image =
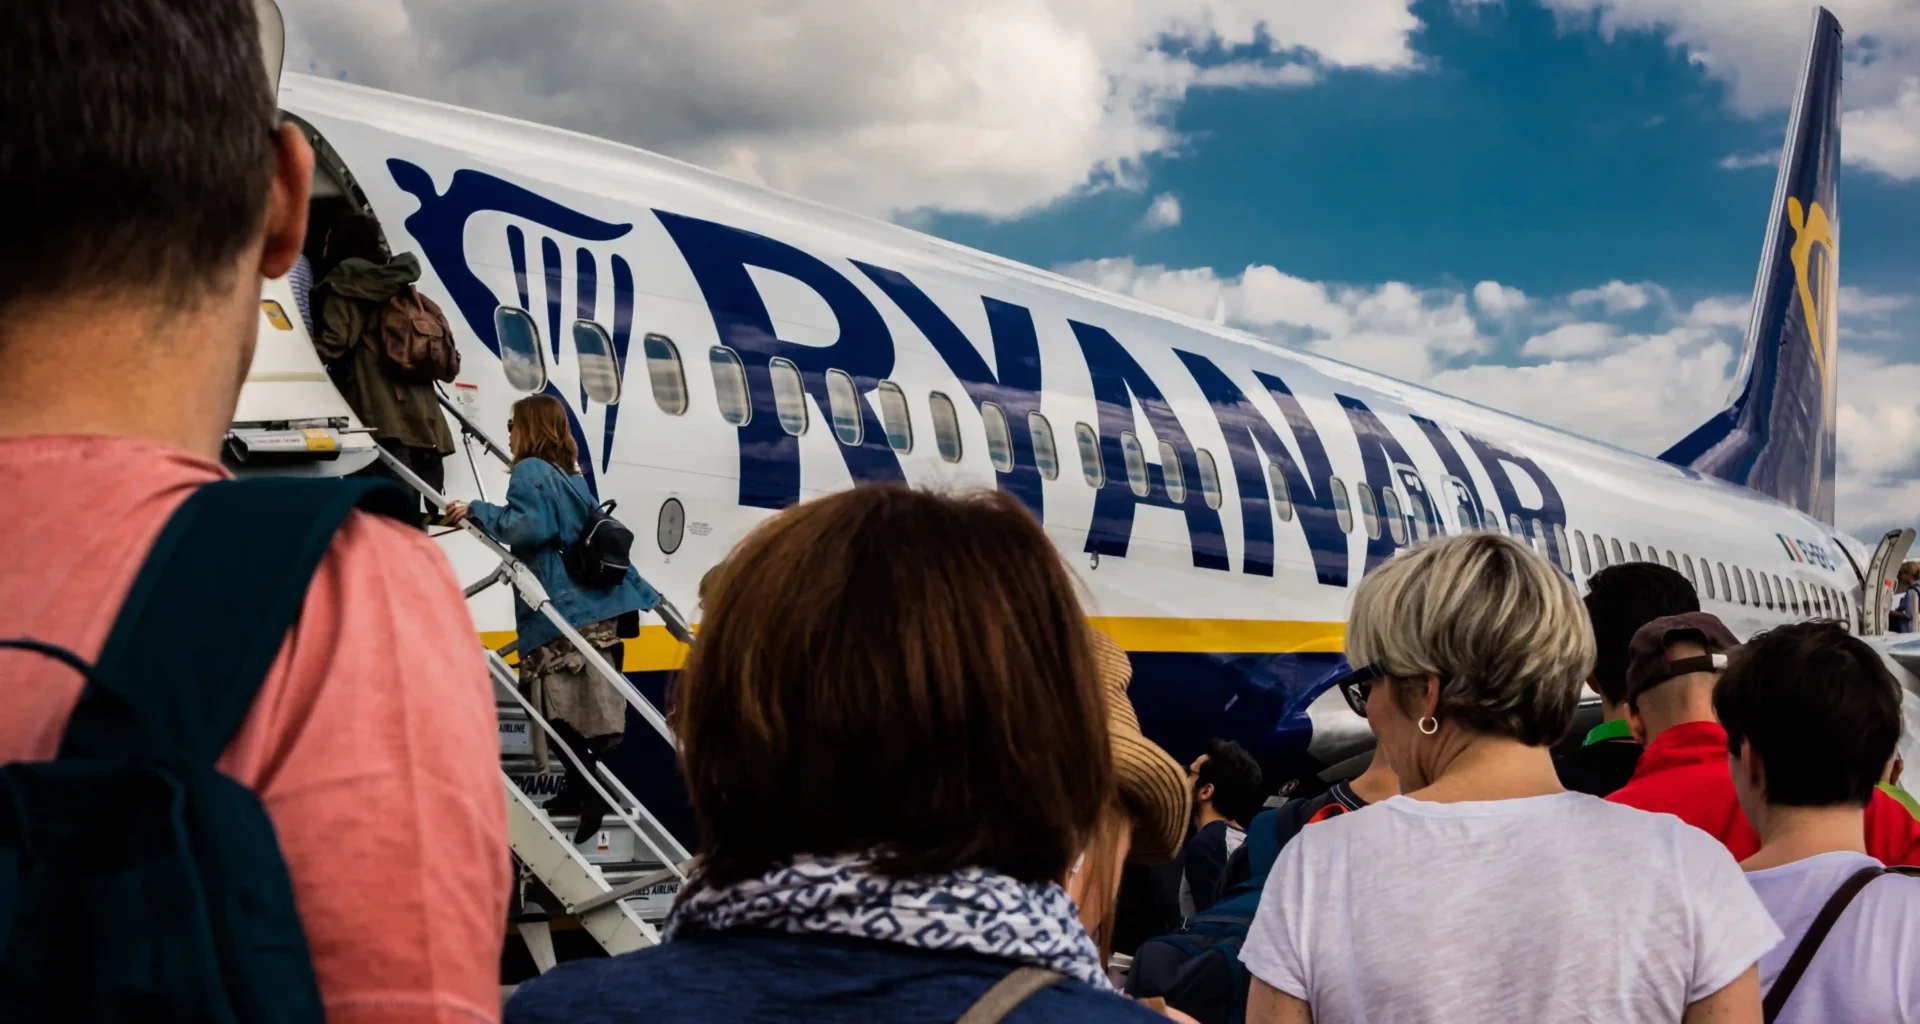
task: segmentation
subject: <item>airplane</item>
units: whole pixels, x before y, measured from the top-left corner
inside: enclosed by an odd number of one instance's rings
[[[663,592],[690,607],[700,579],[747,531],[783,507],[842,488],[881,483],[1001,489],[1032,509],[1082,583],[1093,621],[1132,654],[1134,701],[1147,734],[1184,762],[1215,736],[1241,741],[1276,779],[1325,767],[1371,746],[1371,735],[1337,695],[1345,614],[1355,583],[1398,552],[1431,536],[1489,529],[1523,540],[1577,585],[1604,567],[1637,560],[1665,563],[1694,580],[1704,605],[1741,635],[1812,616],[1840,619],[1865,636],[1884,632],[1888,579],[1914,535],[1897,530],[1872,548],[1834,527],[1841,27],[1817,8],[1772,200],[1744,350],[1727,408],[1654,459],[886,223],[763,189],[620,143],[321,78],[284,75],[280,105],[315,145],[314,233],[348,209],[377,217],[391,251],[419,254],[422,291],[446,309],[464,359],[450,407],[480,434],[502,435],[510,404],[527,393],[552,394],[568,406],[587,484],[636,529],[635,565]],[[268,281],[258,349],[228,444],[236,468],[342,474],[367,465],[374,449],[315,357],[292,285]],[[625,648],[623,671],[657,707],[685,648],[652,624]],[[448,459],[449,492],[470,500],[504,493],[505,471],[467,447]],[[628,741],[609,764],[638,791],[673,773],[670,750]],[[481,595],[473,607],[484,642],[498,649],[513,637],[505,595]],[[491,565],[480,546],[456,534],[443,543],[464,580]],[[1920,682],[1905,671],[1909,763],[1920,764]]]

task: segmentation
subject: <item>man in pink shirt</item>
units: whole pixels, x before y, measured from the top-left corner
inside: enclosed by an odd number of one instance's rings
[[[250,0],[67,0],[9,7],[0,36],[0,94],[13,98],[0,134],[0,488],[0,532],[10,543],[0,566],[0,637],[31,637],[94,659],[162,524],[197,487],[226,476],[216,459],[254,349],[262,278],[283,275],[300,253],[313,155],[295,128],[277,127]],[[474,629],[447,561],[419,530],[357,512],[343,525],[313,578],[300,613],[219,768],[257,793],[275,827],[329,1021],[490,1021],[498,1018],[498,965],[510,874],[492,698]],[[42,761],[55,756],[83,681],[55,660],[0,650],[0,761]]]

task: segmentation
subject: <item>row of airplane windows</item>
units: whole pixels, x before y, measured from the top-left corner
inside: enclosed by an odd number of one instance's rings
[[[1662,563],[1686,575],[1705,598],[1752,607],[1844,619],[1852,612],[1847,596],[1832,589],[1708,560],[1619,540],[1573,531],[1571,545],[1565,527],[1509,514],[1505,530],[1567,572],[1585,575],[1629,560]],[[1364,481],[1353,488],[1366,537],[1377,541],[1385,529],[1396,545],[1416,543],[1429,537],[1429,510],[1420,496],[1387,486],[1378,493]],[[545,388],[548,373],[535,319],[522,308],[502,306],[495,315],[503,363],[511,386],[529,393]],[[583,388],[590,399],[612,405],[620,400],[621,371],[607,330],[591,320],[578,320],[572,328]],[[665,335],[647,334],[642,345],[652,396],[663,413],[684,415],[689,404],[684,368],[677,345]],[[729,425],[746,425],[753,413],[743,362],[729,346],[712,346],[708,358],[720,414]],[[777,357],[768,363],[776,414],[782,429],[795,437],[807,433],[810,417],[802,373],[792,361]],[[832,431],[843,446],[858,446],[864,442],[864,417],[858,387],[847,372],[831,368],[825,374]],[[915,434],[905,391],[888,379],[875,384],[881,423],[889,446],[902,455],[914,451]],[[950,396],[933,390],[927,396],[937,454],[948,463],[961,462],[963,445],[956,408]],[[980,403],[990,462],[999,474],[1014,469],[1012,437],[1004,410],[995,402]],[[1052,427],[1045,415],[1031,411],[1027,420],[1037,467],[1046,480],[1057,480],[1061,468]],[[1091,488],[1103,487],[1107,478],[1099,434],[1090,424],[1073,425],[1084,480]],[[1122,431],[1119,440],[1129,488],[1144,497],[1151,488],[1146,452],[1134,431]],[[1162,439],[1157,450],[1168,500],[1180,505],[1190,497],[1178,449]],[[1223,500],[1218,464],[1210,451],[1197,447],[1198,494],[1208,508],[1218,510]],[[1476,516],[1466,485],[1449,477],[1461,528],[1502,532],[1497,513]],[[1280,520],[1289,523],[1295,515],[1286,476],[1276,463],[1265,466],[1273,505]],[[1355,523],[1347,483],[1337,476],[1328,479],[1337,526],[1350,534]],[[1444,531],[1444,521],[1436,508],[1431,518]]]

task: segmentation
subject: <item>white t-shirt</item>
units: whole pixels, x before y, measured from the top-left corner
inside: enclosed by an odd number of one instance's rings
[[[1269,877],[1241,959],[1256,977],[1310,1004],[1316,1024],[1452,1024],[1465,1021],[1677,1023],[1688,1005],[1717,992],[1754,965],[1782,937],[1727,850],[1715,838],[1671,816],[1615,805],[1583,793],[1447,805],[1398,797],[1306,827],[1283,851]]]
[[[1920,879],[1893,876],[1875,879],[1856,896],[1834,925],[1783,1008],[1779,1024],[1823,1024],[1858,1021],[1879,1024],[1920,1024]],[[1838,852],[1821,854],[1775,868],[1749,873],[1746,877],[1786,938],[1760,960],[1763,991],[1770,990],[1791,954],[1831,895],[1856,871],[1881,862],[1861,853]]]

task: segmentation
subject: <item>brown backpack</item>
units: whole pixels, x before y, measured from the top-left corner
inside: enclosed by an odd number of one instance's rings
[[[453,381],[460,370],[460,359],[448,321],[437,304],[409,285],[388,299],[379,309],[372,339],[377,349],[402,378],[420,383]]]

